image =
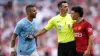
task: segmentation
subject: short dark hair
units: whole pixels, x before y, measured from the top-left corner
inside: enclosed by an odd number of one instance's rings
[[[74,6],[74,8],[73,6],[71,10],[75,12],[79,13],[80,17],[83,17],[83,8],[79,6]]]
[[[34,5],[27,5],[26,7],[26,11],[27,13],[29,9],[33,7],[37,7]]]
[[[58,8],[62,6],[62,3],[68,3],[65,1],[60,1],[58,4]]]

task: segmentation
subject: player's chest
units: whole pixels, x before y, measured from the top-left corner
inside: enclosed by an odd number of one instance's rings
[[[74,32],[80,32],[85,31],[85,25],[81,23],[74,23],[73,26]]]
[[[59,30],[67,30],[72,28],[73,21],[72,23],[72,21],[64,20],[57,20],[55,24],[56,28]]]
[[[35,29],[35,28],[34,24],[28,23],[30,24],[24,24],[23,31],[28,32],[36,30]]]

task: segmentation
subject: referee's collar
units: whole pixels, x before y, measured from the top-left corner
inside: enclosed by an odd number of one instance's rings
[[[68,14],[67,12],[65,16],[60,16],[62,15],[58,14],[60,17],[65,18]]]

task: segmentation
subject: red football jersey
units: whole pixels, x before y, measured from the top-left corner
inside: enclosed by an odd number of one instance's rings
[[[85,52],[86,48],[87,50],[88,44],[89,35],[93,34],[92,27],[92,25],[90,23],[83,19],[80,23],[75,22],[73,25],[74,33],[75,33],[76,47],[77,52],[81,53]]]

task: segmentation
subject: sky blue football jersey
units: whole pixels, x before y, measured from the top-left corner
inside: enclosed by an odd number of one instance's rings
[[[37,32],[38,28],[37,30],[38,26],[38,24],[36,20],[37,19],[33,19],[33,20],[31,23],[26,17],[22,19],[16,24],[15,30],[14,28],[14,33],[18,35],[18,41],[17,52],[18,56],[19,54],[22,55],[29,55],[34,51],[36,50],[36,44],[35,39],[30,40],[25,38],[28,36],[33,35]]]

